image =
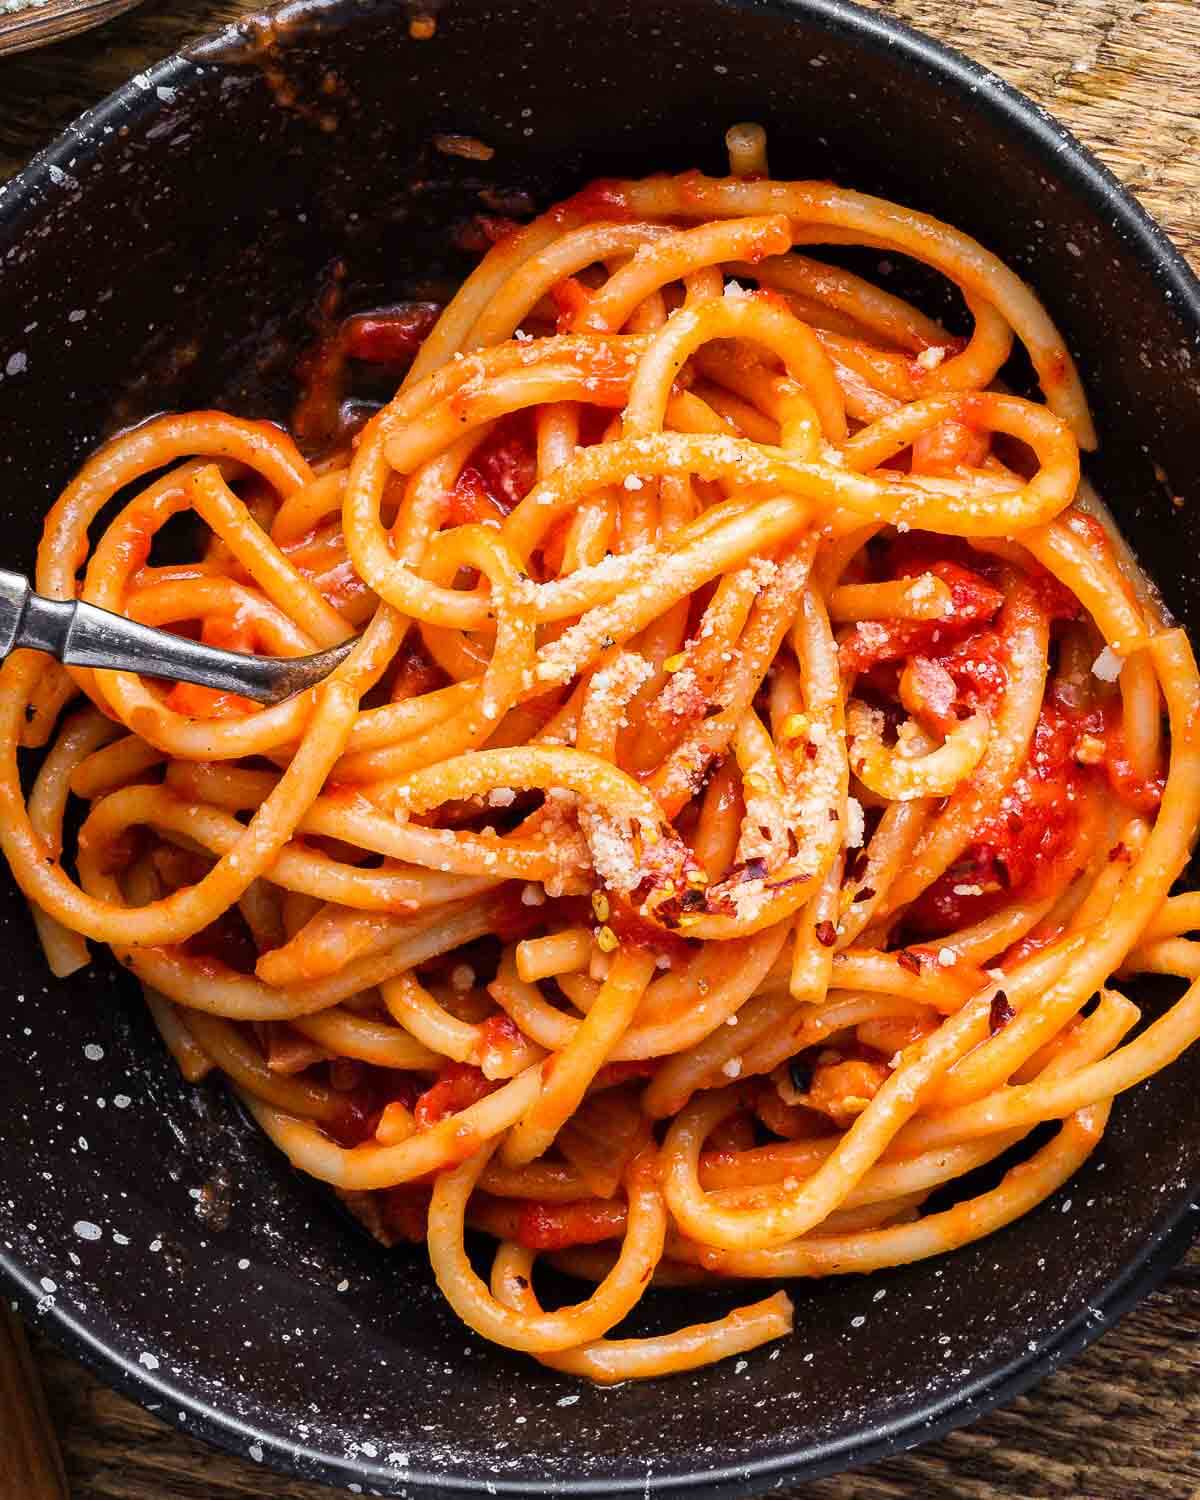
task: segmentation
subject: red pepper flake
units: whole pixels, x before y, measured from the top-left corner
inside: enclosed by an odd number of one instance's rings
[[[839,815],[837,809],[831,806],[828,810],[828,820],[831,822],[839,822]]]
[[[1124,842],[1119,842],[1109,850],[1108,859],[1111,862],[1128,862],[1130,859],[1130,852]]]
[[[993,997],[991,1002],[989,1018],[990,1031],[993,1036],[1014,1018],[1015,1012],[1007,998],[1006,992],[998,989]]]
[[[817,759],[818,749],[816,744],[810,740],[806,742],[804,747],[806,758],[811,761]]]
[[[876,893],[875,888],[864,884],[855,894],[853,898],[853,903],[858,904],[872,899]]]
[[[907,949],[900,949],[896,955],[897,963],[904,969],[914,975],[919,976],[922,971],[922,963],[920,955]]]
[[[822,946],[831,947],[835,944],[837,935],[833,921],[823,920],[815,925],[815,934],[818,941]]]

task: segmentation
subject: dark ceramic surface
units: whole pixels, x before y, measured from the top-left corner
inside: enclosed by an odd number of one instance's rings
[[[745,117],[767,123],[776,175],[823,175],[891,194],[969,229],[1035,280],[1081,359],[1105,441],[1093,472],[1177,613],[1195,621],[1200,502],[1194,459],[1200,302],[1184,265],[1115,185],[1057,126],[983,70],[848,4],[678,0],[650,4],[445,1],[434,41],[410,41],[404,4],[342,4],[285,13],[276,29],[249,29],[165,63],[89,114],[0,195],[0,498],[8,565],[30,566],[40,513],[99,435],[157,410],[225,399],[246,412],[282,412],[305,309],[330,259],[345,257],[353,297],[365,304],[458,271],[445,226],[479,207],[479,189],[565,192],[594,174],[696,164],[719,170],[723,127]],[[22,903],[5,881],[0,894],[3,1185],[0,1189],[0,1262],[35,1321],[164,1418],[260,1461],[373,1493],[753,1493],[918,1442],[1019,1391],[1095,1335],[1163,1272],[1190,1239],[1200,1180],[1200,1065],[1189,1057],[1120,1101],[1108,1136],[1086,1169],[1035,1214],[993,1238],[942,1260],[874,1277],[798,1285],[796,1337],[695,1376],[602,1391],[556,1376],[466,1334],[433,1289],[421,1252],[384,1253],[349,1230],[317,1189],[297,1179],[217,1090],[178,1082],[125,979],[102,957],[81,980],[49,981]],[[637,1321],[642,1329],[710,1315],[730,1297],[661,1294]],[[476,133],[497,148],[484,167],[431,154],[432,132]]]

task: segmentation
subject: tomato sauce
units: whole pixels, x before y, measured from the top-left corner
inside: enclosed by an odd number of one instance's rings
[[[992,621],[1003,603],[1003,594],[980,571],[928,548],[921,552],[905,538],[892,549],[887,578],[912,577],[928,571],[950,586],[951,612],[940,620],[897,620],[889,622],[870,621],[857,625],[840,644],[839,655],[842,670],[861,674],[882,663],[898,661],[915,653],[934,657]]]
[[[661,1058],[622,1060],[604,1064],[595,1075],[591,1087],[591,1092],[597,1092],[631,1081],[654,1077],[663,1062]]]
[[[517,1230],[518,1242],[527,1248],[540,1251],[552,1251],[577,1245],[597,1243],[620,1236],[624,1229],[626,1211],[624,1203],[602,1200],[592,1200],[568,1204],[530,1202],[523,1206]]]
[[[914,902],[906,915],[905,930],[921,936],[937,936],[985,918],[1008,903],[1016,892],[1033,898],[1072,877],[1074,869],[1066,870],[1078,834],[1082,800],[1100,793],[1103,774],[1101,767],[1081,764],[1074,758],[1084,735],[1104,734],[1101,712],[1069,710],[1050,693],[1044,703],[1034,732],[1029,759],[994,815],[976,829],[976,837],[958,861]]]
[[[410,1183],[383,1190],[377,1194],[383,1227],[392,1241],[400,1240],[415,1243],[425,1243],[428,1233],[428,1215],[432,1194],[431,1186]]]
[[[502,1012],[487,1019],[481,1026],[481,1035],[485,1046],[490,1048],[509,1049],[519,1044],[523,1039],[523,1035],[511,1017]]]
[[[697,943],[678,934],[671,932],[641,916],[626,899],[615,893],[610,893],[610,914],[607,924],[615,934],[623,946],[652,951],[666,958],[671,967],[684,964],[693,956]]]
[[[1003,637],[997,631],[989,629],[978,633],[932,657],[949,674],[957,690],[955,710],[973,713],[982,707],[994,711],[1007,688],[1008,649]]]
[[[511,1239],[531,1250],[547,1252],[619,1238],[625,1230],[627,1211],[625,1201],[594,1198],[565,1203],[523,1199],[505,1199],[477,1192],[473,1197],[468,1212],[468,1223],[499,1238]]]
[[[575,317],[585,309],[591,299],[591,291],[576,277],[570,276],[551,286],[549,295],[557,311],[557,332],[562,333],[570,331]]]
[[[351,364],[373,368],[392,387],[407,370],[441,312],[441,305],[433,302],[411,302],[388,305],[341,318],[339,314],[344,292],[345,267],[339,262],[334,264],[320,293],[313,319],[316,337],[297,362],[295,376],[300,391],[292,414],[291,429],[304,448],[328,447],[362,422],[362,403],[346,399],[355,376]]]
[[[1114,703],[1105,731],[1105,752],[1104,765],[1110,787],[1116,795],[1138,812],[1152,816],[1158,812],[1165,783],[1165,774],[1162,769],[1148,778],[1141,777],[1130,761],[1125,745],[1123,730],[1119,721],[1119,703]]]
[[[421,696],[446,686],[450,680],[447,675],[428,653],[420,637],[411,631],[397,655],[397,663],[389,692],[391,702],[400,702]]]
[[[632,215],[624,190],[617,179],[596,179],[572,196],[554,207],[550,212],[553,219],[560,223],[574,220],[593,221],[621,221],[630,219]]]
[[[179,682],[174,684],[164,700],[169,709],[186,717],[204,719],[222,719],[243,717],[259,707],[250,698],[231,692],[217,690],[190,683]],[[234,617],[212,616],[205,619],[199,638],[202,643],[229,650],[253,654],[257,647],[256,634],[252,626]]]
[[[500,1086],[499,1081],[487,1079],[479,1068],[464,1063],[450,1062],[442,1071],[437,1082],[417,1098],[413,1112],[418,1129],[426,1129],[480,1101]]]
[[[912,444],[910,472],[929,475],[952,476],[960,466],[980,467],[987,455],[990,445],[990,435],[952,420],[948,420],[918,435]]]
[[[195,719],[226,719],[243,717],[257,709],[258,705],[242,695],[208,688],[200,685],[180,682],[174,685],[166,697],[165,702],[168,709],[185,717]]]
[[[342,323],[341,336],[342,347],[349,358],[371,364],[409,367],[441,313],[441,305],[433,302],[408,302],[380,308],[350,316]]]
[[[526,411],[519,411],[502,418],[465,465],[451,494],[447,522],[449,526],[500,520],[507,516],[532,488],[536,478],[536,443],[531,415]]]
[[[241,913],[236,906],[223,913],[213,922],[182,943],[182,951],[191,959],[214,959],[225,968],[241,974],[253,974],[259,951]]]
[[[323,1131],[345,1149],[351,1149],[373,1139],[382,1113],[387,1104],[398,1101],[411,1110],[420,1097],[424,1081],[420,1075],[362,1063],[354,1087],[339,1093],[340,1114],[332,1120],[322,1122]]]

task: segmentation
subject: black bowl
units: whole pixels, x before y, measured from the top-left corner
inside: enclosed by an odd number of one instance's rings
[[[80,458],[104,433],[160,409],[223,401],[249,413],[283,412],[308,307],[331,261],[344,259],[351,304],[416,292],[463,269],[449,226],[521,189],[542,200],[597,175],[693,164],[719,171],[723,128],[746,117],[767,123],[776,174],[833,177],[929,210],[972,232],[1035,281],[1079,356],[1104,438],[1093,472],[1179,617],[1196,619],[1200,489],[1194,458],[1200,294],[1179,256],[1118,185],[1054,122],[991,75],[917,35],[837,0],[577,0],[437,0],[431,5],[332,0],[227,33],[142,75],[78,123],[0,195],[0,470],[12,565],[30,566],[42,513]],[[216,1088],[181,1084],[124,979],[105,957],[70,984],[49,982],[23,902],[5,880],[0,903],[9,972],[0,1024],[5,1068],[0,1127],[6,1146],[0,1221],[3,1271],[36,1322],[126,1392],[183,1429],[274,1466],[377,1493],[749,1494],[919,1443],[1016,1394],[1095,1336],[1159,1278],[1191,1239],[1200,1169],[1199,1066],[1190,1056],[1119,1101],[1111,1131],[1083,1172],[1032,1215],[980,1244],[905,1270],[798,1285],[796,1336],[721,1367],[653,1384],[599,1391],[539,1369],[466,1333],[433,1288],[423,1252],[383,1252],[349,1228],[317,1187],[298,1178]],[[712,1315],[729,1297],[668,1292],[650,1299],[641,1327]],[[438,156],[429,137],[445,129],[478,135],[497,149],[486,165]],[[409,38],[411,10],[437,11],[434,39]]]

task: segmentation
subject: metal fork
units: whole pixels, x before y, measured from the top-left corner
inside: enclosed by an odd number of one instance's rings
[[[53,601],[34,593],[26,577],[0,568],[0,658],[21,647],[45,652],[67,665],[129,671],[236,693],[266,705],[280,702],[324,679],[350,652],[357,638],[314,654],[293,658],[264,657],[210,647],[164,630],[148,627],[82,601]]]

